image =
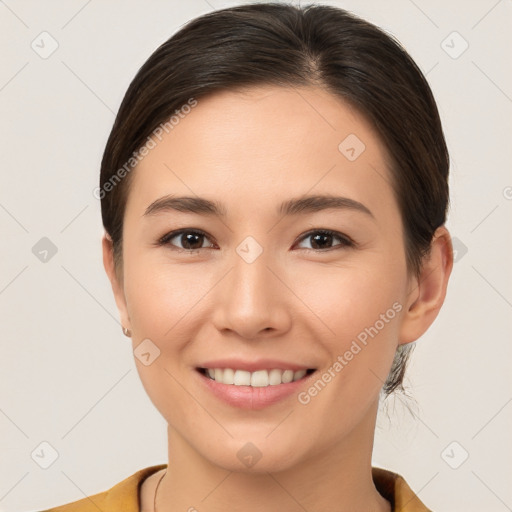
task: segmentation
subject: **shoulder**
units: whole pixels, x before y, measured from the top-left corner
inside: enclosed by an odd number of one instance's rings
[[[40,512],[98,512],[99,509],[103,512],[116,512],[121,509],[124,512],[140,512],[140,488],[145,479],[168,465],[160,464],[142,469],[131,475],[107,490],[72,502],[47,509]]]
[[[393,512],[432,512],[418,497],[410,487],[404,478],[399,474],[382,468],[372,467],[372,473],[375,486],[381,495],[391,503]]]

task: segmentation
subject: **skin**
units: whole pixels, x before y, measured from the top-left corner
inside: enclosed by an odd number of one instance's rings
[[[435,232],[430,258],[425,260],[419,280],[406,272],[402,219],[391,189],[386,150],[372,126],[352,107],[319,88],[283,88],[269,86],[219,93],[205,98],[136,166],[124,219],[123,268],[116,273],[109,236],[103,238],[104,263],[123,325],[131,329],[134,350],[146,337],[159,347],[161,356],[148,366],[135,359],[140,378],[152,402],[168,423],[168,469],[158,489],[157,510],[182,511],[194,507],[203,512],[279,510],[288,511],[390,511],[390,503],[377,492],[371,476],[371,459],[379,394],[389,372],[397,345],[417,340],[434,321],[443,303],[453,262],[450,234],[443,225]],[[302,363],[318,369],[315,380],[346,352],[357,335],[378,320],[397,301],[403,309],[305,406],[293,395],[260,411],[244,410],[222,403],[200,384],[194,368],[206,358],[237,357],[247,359],[267,357]],[[345,196],[363,203],[375,217],[353,210],[326,210],[283,218],[274,211],[280,202],[306,194],[325,194]],[[143,217],[144,211],[153,201],[168,194],[200,196],[223,202],[228,213],[225,218],[170,211]],[[179,253],[187,242],[180,235],[165,247],[154,243],[165,234],[180,228],[202,229],[209,237],[196,239],[196,254]],[[313,228],[332,229],[356,241],[357,247],[345,247],[337,237],[318,246],[313,238],[302,236]],[[355,134],[367,147],[355,161],[349,161],[337,147],[350,134]],[[250,265],[235,250],[247,236],[253,236],[264,250]],[[261,451],[262,458],[249,469],[238,460],[237,453],[249,440]],[[142,511],[152,511],[155,484],[165,470],[146,479],[141,491]]]

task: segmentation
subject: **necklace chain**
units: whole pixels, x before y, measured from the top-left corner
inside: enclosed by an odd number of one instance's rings
[[[166,475],[167,471],[160,477],[160,478],[155,489],[154,500],[153,508],[153,512],[157,512],[156,508],[156,504],[157,492],[160,484],[164,476]]]

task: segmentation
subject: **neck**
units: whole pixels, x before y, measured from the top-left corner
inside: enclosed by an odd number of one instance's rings
[[[156,509],[160,512],[190,511],[219,512],[227,510],[235,512],[254,512],[262,510],[278,510],[287,511],[322,510],[328,512],[347,512],[357,510],[372,512],[391,512],[390,503],[379,494],[372,480],[371,458],[377,409],[377,402],[362,422],[353,428],[349,435],[324,449],[305,454],[300,463],[286,469],[275,471],[270,467],[262,469],[263,465],[257,464],[261,469],[257,473],[253,470],[244,472],[239,469],[223,468],[213,463],[192,447],[183,436],[169,426],[168,431],[169,461],[167,471],[159,486]]]

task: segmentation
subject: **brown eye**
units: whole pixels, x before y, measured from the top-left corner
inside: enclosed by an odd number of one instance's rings
[[[355,244],[347,237],[334,231],[328,230],[314,230],[316,231],[311,231],[302,237],[301,240],[311,240],[311,247],[304,247],[305,249],[319,251],[331,249],[338,246],[343,247],[353,247]],[[333,244],[336,239],[341,243]]]
[[[159,245],[169,245],[180,251],[187,251],[189,252],[196,251],[203,248],[207,248],[208,246],[204,247],[203,244],[206,239],[208,239],[207,235],[201,231],[186,229],[174,231],[166,235],[159,240]],[[176,242],[170,242],[176,238]],[[177,246],[177,244],[181,244],[182,246]]]

